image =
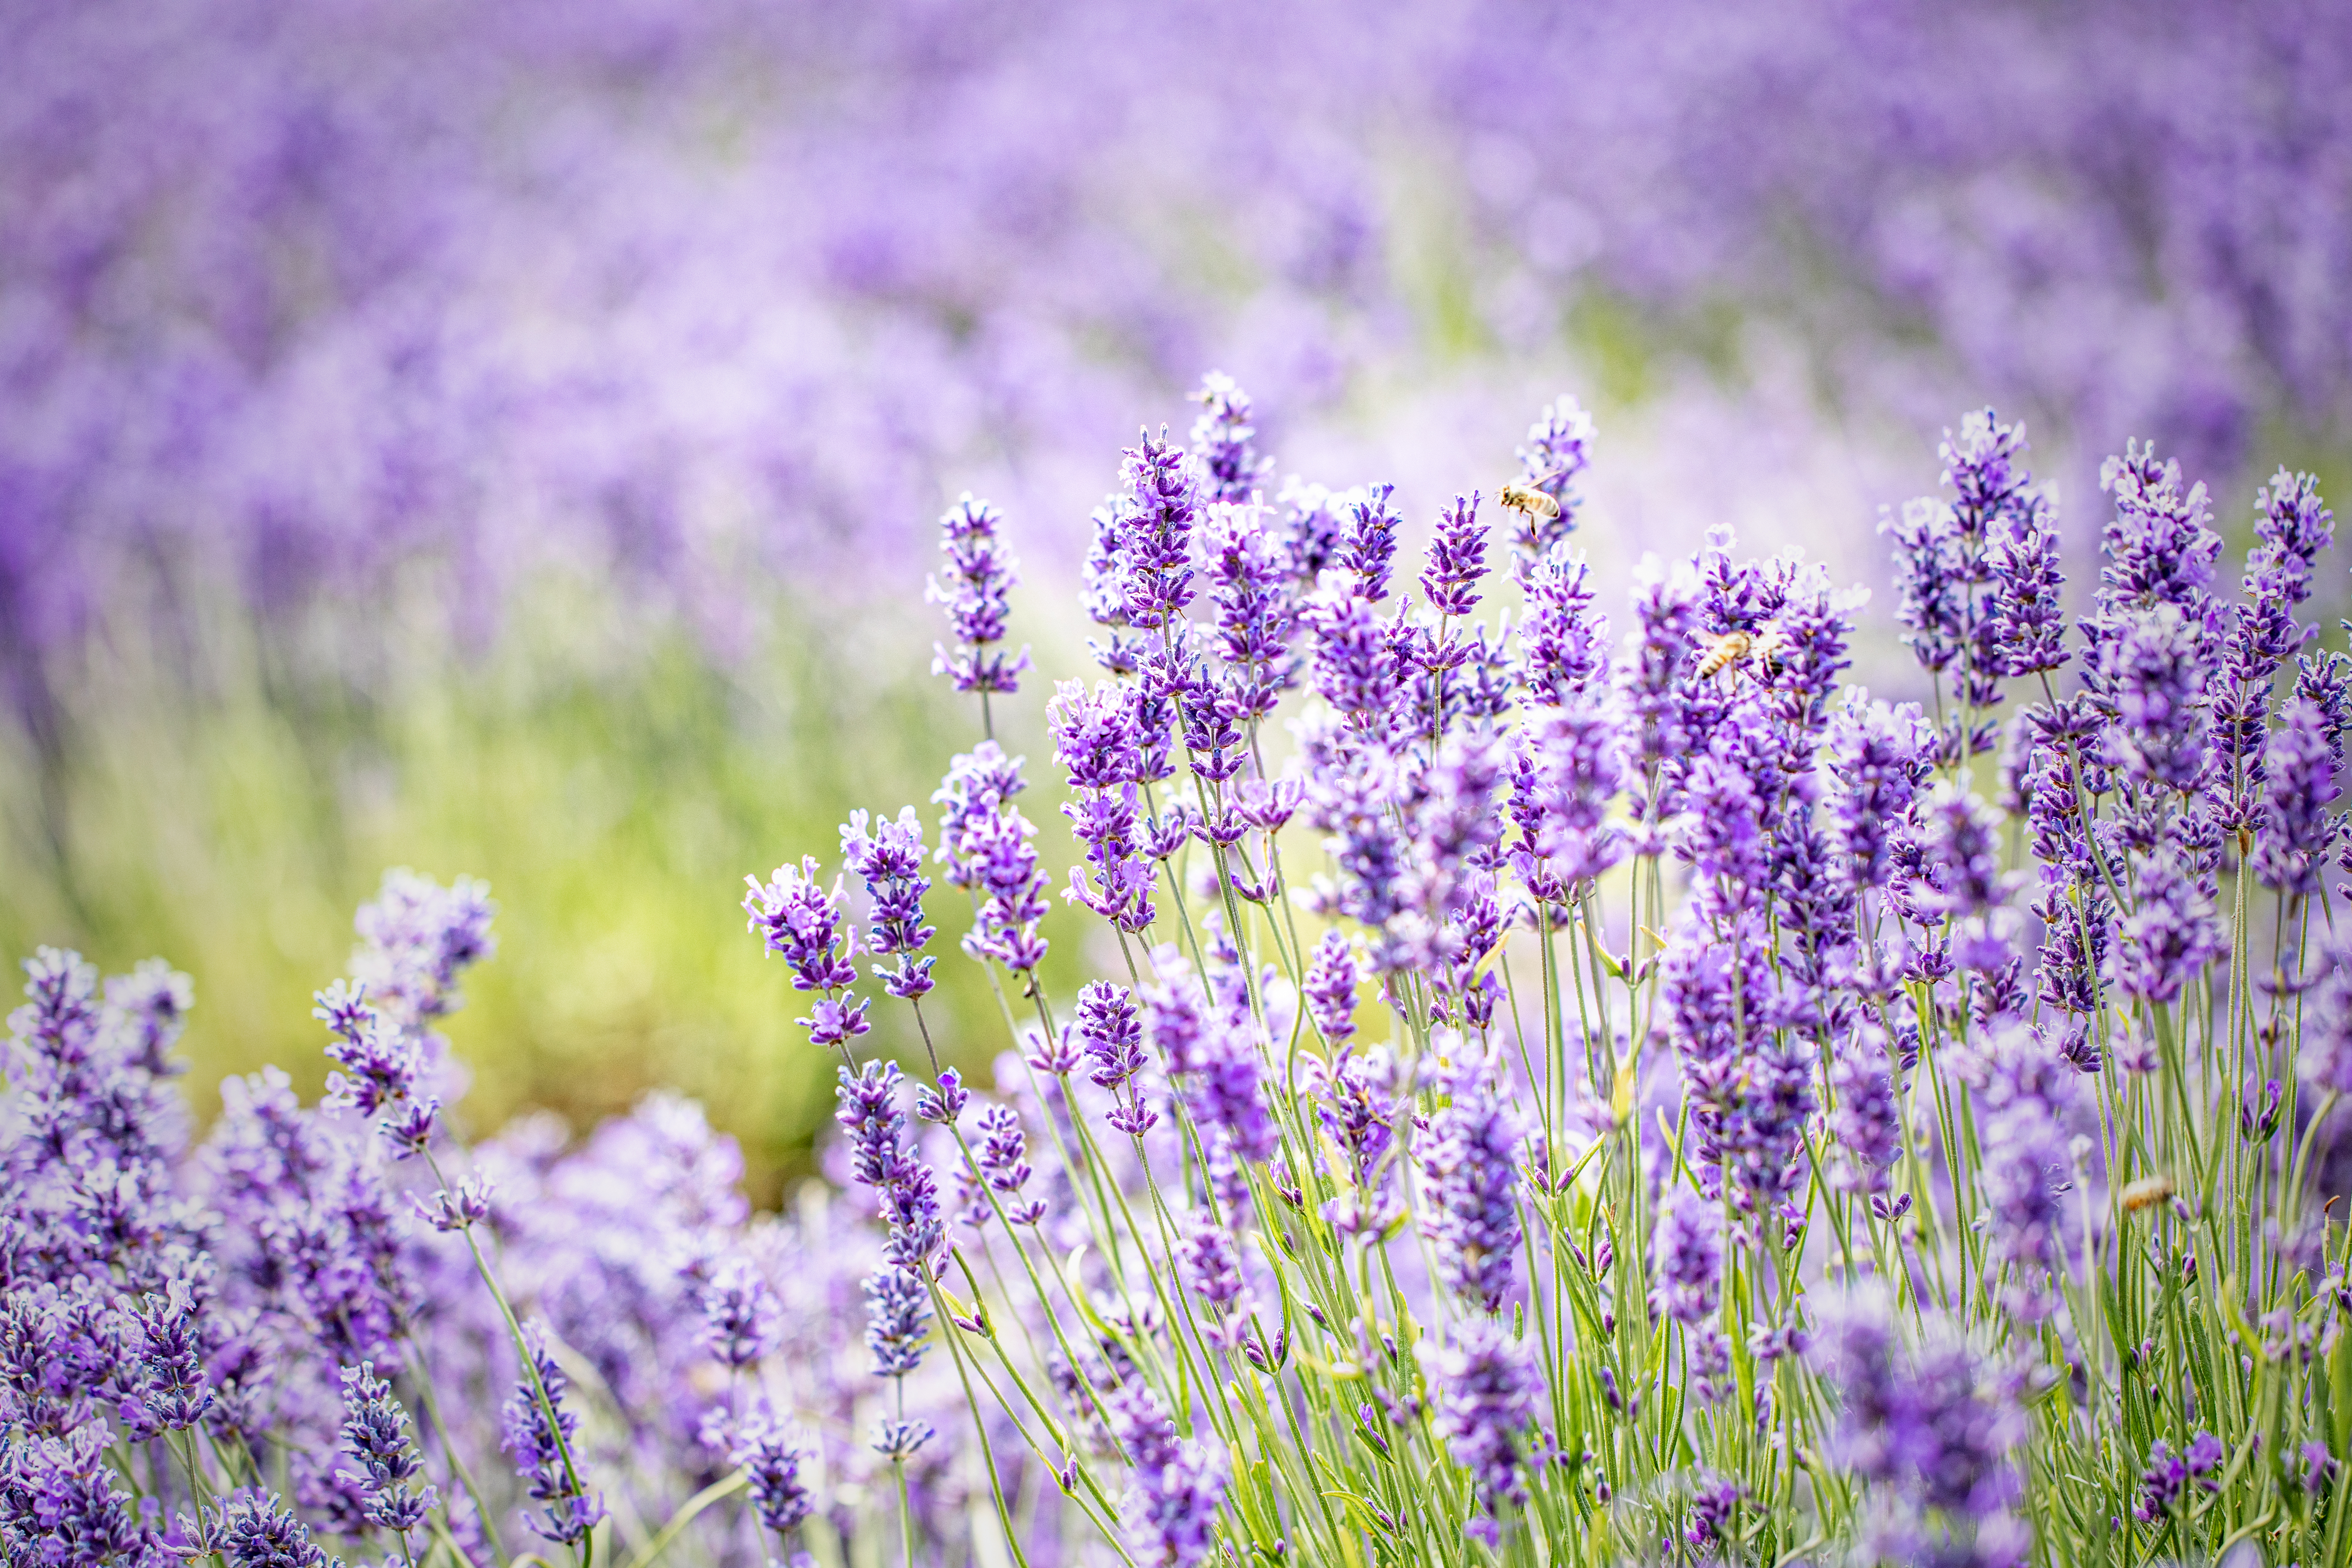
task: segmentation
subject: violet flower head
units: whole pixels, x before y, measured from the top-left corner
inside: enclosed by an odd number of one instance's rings
[[[1133,993],[1126,987],[1107,982],[1091,982],[1081,988],[1076,1000],[1075,1027],[1092,1067],[1089,1077],[1099,1087],[1117,1089],[1131,1082],[1143,1067],[1142,1036]]]
[[[1287,553],[1268,528],[1266,510],[1248,503],[1212,508],[1205,533],[1206,573],[1216,612],[1216,647],[1225,668],[1219,686],[1238,718],[1263,719],[1275,711],[1283,693],[1296,686],[1300,662],[1289,650],[1297,617],[1297,596]]]
[[[1832,1451],[1853,1472],[1927,1507],[1982,1518],[2006,1508],[2018,1496],[2019,1481],[2009,1457],[2022,1430],[2019,1415],[1994,1376],[1954,1330],[1931,1321],[1926,1343],[1915,1352],[1906,1350],[1893,1309],[1882,1289],[1864,1286],[1842,1298],[1819,1297],[1809,1362],[1824,1384],[1842,1395],[1843,1408]]]
[[[308,1527],[290,1510],[283,1507],[278,1495],[245,1490],[230,1494],[217,1508],[204,1510],[203,1535],[230,1568],[340,1568],[339,1560],[330,1558],[310,1538]],[[88,1560],[94,1563],[106,1559],[93,1556]]]
[[[1256,433],[1251,398],[1229,375],[1212,371],[1192,397],[1203,407],[1191,432],[1193,451],[1205,474],[1204,500],[1210,502],[1244,502],[1251,500],[1274,465],[1272,458],[1258,457],[1253,444]]]
[[[154,1531],[142,1523],[130,1498],[117,1489],[103,1426],[93,1423],[67,1436],[0,1437],[0,1545],[14,1562],[84,1568],[120,1563],[138,1568],[157,1568],[169,1558]],[[289,1515],[283,1515],[283,1526],[292,1542],[310,1554],[265,1560],[268,1568],[323,1568],[326,1559],[309,1544],[306,1530]],[[207,1513],[205,1525],[217,1531],[220,1515]],[[231,1558],[234,1568],[258,1568],[247,1561]]]
[[[973,1158],[981,1175],[1003,1204],[1006,1221],[1013,1225],[1034,1225],[1044,1219],[1047,1207],[1042,1200],[1024,1195],[1024,1188],[1034,1172],[1027,1159],[1026,1141],[1019,1115],[1011,1106],[1000,1104],[985,1108],[978,1121],[979,1142]]]
[[[904,1077],[894,1062],[866,1061],[856,1073],[846,1066],[838,1068],[836,1121],[850,1139],[854,1179],[877,1190],[881,1214],[891,1233],[885,1253],[897,1267],[924,1277],[946,1238],[940,1214],[935,1173],[915,1153],[898,1092]]]
[[[1718,1220],[1711,1205],[1685,1189],[1678,1189],[1660,1205],[1652,1238],[1652,1307],[1663,1316],[1694,1329],[1706,1326],[1713,1317],[1720,1299],[1723,1263]]]
[[[886,1264],[868,1276],[862,1286],[867,1310],[866,1345],[873,1359],[873,1374],[887,1378],[901,1378],[918,1369],[924,1356],[931,1315],[928,1287],[920,1277],[895,1264]]]
[[[1381,484],[1369,487],[1362,499],[1351,502],[1335,564],[1350,576],[1345,579],[1347,595],[1366,605],[1376,604],[1387,597],[1397,542],[1396,531],[1402,518],[1388,506],[1394,486]]]
[[[1828,1125],[1838,1159],[1831,1178],[1837,1189],[1878,1195],[1887,1192],[1889,1173],[1902,1152],[1902,1110],[1884,1031],[1872,1022],[1862,1019],[1837,1050],[1828,1078],[1836,1102]]]
[[[365,987],[375,1007],[404,1030],[456,1010],[463,1002],[457,984],[466,969],[495,953],[495,942],[490,929],[495,910],[487,882],[462,876],[445,887],[410,869],[387,870],[375,900],[361,907],[353,921],[362,943],[352,961],[353,977]]]
[[[1346,590],[1336,577],[1327,574],[1323,586],[1307,601],[1305,616],[1311,636],[1311,669],[1314,689],[1356,731],[1371,737],[1385,738],[1393,725],[1403,673],[1387,635],[1367,599]]]
[[[1429,1133],[1414,1146],[1423,1171],[1422,1221],[1433,1247],[1440,1281],[1466,1303],[1486,1313],[1499,1312],[1513,1285],[1521,1224],[1517,1204],[1516,1162],[1523,1130],[1508,1106],[1500,1054],[1481,1052],[1458,1037],[1451,1047],[1455,1064],[1448,1080],[1449,1101],[1429,1116]]]
[[[203,1331],[196,1302],[185,1279],[173,1279],[161,1296],[150,1295],[134,1313],[140,1338],[138,1353],[142,1380],[138,1401],[142,1415],[137,1426],[163,1431],[181,1431],[194,1426],[214,1407],[215,1397],[206,1380],[202,1364]]]
[[[1452,1324],[1448,1342],[1429,1357],[1430,1380],[1435,1391],[1437,1428],[1456,1461],[1471,1472],[1480,1513],[1465,1525],[1465,1532],[1493,1547],[1499,1545],[1503,1510],[1524,1507],[1528,1500],[1529,1437],[1543,1384],[1531,1350],[1499,1321],[1471,1316]]]
[[[971,752],[957,754],[932,801],[943,806],[940,846],[934,855],[950,886],[973,888],[975,868],[965,843],[974,826],[985,817],[998,816],[1026,785],[1022,774],[1024,759],[1008,757],[994,741],[984,741]]]
[[[1457,496],[1450,508],[1441,513],[1420,582],[1432,611],[1444,617],[1467,616],[1480,600],[1475,587],[1486,573],[1486,527],[1477,520],[1480,495],[1475,490],[1466,497]]]
[[[1360,974],[1354,948],[1344,933],[1334,928],[1326,931],[1317,948],[1304,984],[1304,999],[1310,1020],[1327,1045],[1337,1049],[1357,1032],[1354,1020]]]
[[[2117,721],[2108,738],[2116,760],[2127,777],[2160,789],[2184,793],[2197,788],[2204,772],[2206,734],[2203,693],[2206,674],[2200,649],[2200,631],[2175,604],[2160,603],[2120,619],[2099,647],[2100,671]]]
[[[741,903],[750,918],[747,929],[762,939],[766,951],[785,957],[795,990],[832,993],[856,983],[856,968],[849,959],[856,948],[854,933],[844,921],[839,882],[828,890],[819,880],[816,858],[804,856],[801,867],[780,866],[766,885],[748,874],[745,879],[751,890]]]
[[[1211,1556],[1217,1514],[1228,1483],[1220,1448],[1182,1440],[1164,1405],[1140,1379],[1121,1384],[1105,1398],[1111,1430],[1130,1462],[1129,1489],[1121,1510],[1129,1550],[1140,1568],[1197,1568]]]
[[[1542,410],[1517,451],[1524,486],[1544,495],[1557,505],[1557,514],[1548,516],[1539,511],[1518,511],[1514,548],[1523,566],[1540,560],[1576,529],[1580,501],[1574,484],[1590,464],[1595,433],[1592,420],[1572,395],[1564,393]]]
[[[354,1109],[370,1117],[384,1106],[406,1099],[415,1084],[419,1064],[411,1040],[382,1017],[367,1002],[364,984],[354,986],[340,979],[315,994],[312,1016],[327,1026],[333,1038],[325,1052],[343,1071],[331,1075],[325,1103],[335,1109]]]
[[[569,1380],[546,1348],[544,1331],[535,1329],[526,1336],[530,1363],[501,1408],[501,1446],[513,1461],[531,1498],[546,1505],[532,1525],[541,1535],[562,1544],[577,1544],[605,1514],[601,1497],[589,1496],[579,1474],[572,1447],[579,1417],[563,1404]]]
[[[420,1474],[423,1462],[409,1432],[406,1414],[386,1382],[376,1376],[371,1362],[341,1369],[344,1412],[341,1432],[342,1452],[358,1465],[366,1520],[378,1527],[403,1534],[417,1526],[436,1502],[434,1488],[413,1489],[407,1484]]]
[[[898,957],[894,968],[875,967],[874,973],[893,997],[915,1002],[931,989],[932,957],[918,955],[936,931],[924,922],[922,900],[931,884],[922,874],[925,858],[921,823],[912,805],[903,806],[897,818],[878,821],[869,834],[866,812],[854,812],[840,832],[844,866],[864,882],[871,900],[866,951],[877,957]]]
[[[1203,1215],[1193,1221],[1179,1244],[1177,1264],[1186,1290],[1211,1309],[1213,1317],[1219,1321],[1242,1310],[1246,1284],[1231,1229]]]
[[[730,1447],[730,1462],[745,1471],[753,1508],[763,1527],[782,1537],[796,1528],[814,1512],[814,1501],[801,1471],[809,1457],[793,1428],[763,1404],[736,1426]]]
[[[755,1365],[775,1348],[781,1339],[781,1305],[767,1280],[749,1259],[735,1257],[725,1261],[702,1290],[701,1342],[711,1356],[736,1373]]]
[[[932,673],[950,675],[955,691],[1006,695],[1018,691],[1018,676],[1030,666],[1028,653],[1012,657],[994,646],[1004,638],[1009,616],[1008,591],[1017,581],[1015,561],[1000,538],[1001,514],[968,491],[940,518],[941,551],[947,557],[946,573],[927,579],[925,600],[944,605],[956,645],[954,651],[936,644]]]
[[[2132,441],[2122,457],[2109,457],[2101,467],[2101,487],[2115,499],[2116,514],[2104,528],[2100,601],[2103,612],[2169,604],[2178,608],[2197,626],[2204,627],[2211,612],[2210,584],[2222,541],[2210,528],[2206,489],[2201,482],[2184,490],[2179,462],[2158,459],[2152,447]]]
[[[1594,592],[1586,562],[1562,547],[1538,557],[1526,574],[1527,616],[1518,631],[1528,703],[1559,708],[1578,700],[1607,678],[1609,625],[1605,616],[1591,612]]]
[[[2335,808],[2341,791],[2326,715],[2309,699],[2298,696],[2286,703],[2282,727],[2269,737],[2265,761],[2266,784],[2261,814],[2255,824],[2255,847],[2248,864],[2261,884],[2291,898],[2311,897],[2322,891],[2322,869],[2343,833],[2343,816]]]
[[[118,1032],[126,1037],[128,1059],[139,1069],[159,1078],[177,1075],[184,1067],[170,1060],[170,1052],[186,1026],[186,1018],[194,1005],[193,985],[189,976],[174,970],[160,957],[138,963],[131,975],[110,978],[105,984],[105,1014]]]
[[[1122,479],[1129,491],[1122,500],[1124,529],[1119,552],[1128,619],[1137,628],[1158,629],[1181,616],[1195,595],[1191,550],[1199,501],[1192,468],[1181,449],[1169,443],[1164,428],[1156,440],[1147,429],[1123,456]]]
[[[2187,981],[2208,964],[2228,956],[2227,931],[2197,879],[2168,852],[2153,857],[2143,872],[2134,908],[2118,924],[2115,978],[2117,988],[2126,996],[2158,1005],[2177,1001]]]

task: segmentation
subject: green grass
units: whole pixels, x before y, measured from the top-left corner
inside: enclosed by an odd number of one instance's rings
[[[39,942],[76,946],[111,973],[159,953],[193,974],[198,1006],[184,1047],[197,1113],[211,1114],[220,1077],[276,1062],[314,1093],[325,1072],[310,994],[341,971],[352,942],[351,917],[389,865],[487,878],[499,904],[499,956],[475,972],[447,1032],[476,1077],[459,1114],[477,1135],[530,1108],[556,1110],[579,1131],[661,1084],[695,1095],[744,1143],[755,1199],[772,1204],[788,1174],[803,1168],[830,1107],[830,1057],[808,1047],[782,965],[764,961],[738,906],[744,876],[812,852],[837,870],[837,826],[851,808],[928,805],[948,757],[979,738],[978,710],[928,677],[922,627],[867,613],[851,619],[779,605],[764,646],[726,662],[664,616],[626,621],[610,605],[563,589],[534,594],[487,647],[468,655],[400,620],[278,629],[266,640],[241,618],[216,613],[167,650],[115,624],[56,679],[67,721],[47,753],[14,729],[0,746],[0,947],[19,957]],[[926,1007],[945,1054],[984,1074],[1003,1026],[980,970],[953,949],[970,918],[951,888],[932,895],[941,987]],[[1045,762],[1039,694],[1024,693],[1007,716],[1007,745]],[[886,1049],[919,1052],[907,1008],[874,1009]],[[1068,858],[1057,816],[1032,796],[1047,861]]]

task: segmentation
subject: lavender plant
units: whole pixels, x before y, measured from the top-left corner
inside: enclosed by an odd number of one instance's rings
[[[487,889],[394,872],[360,916],[352,972],[316,998],[333,1077],[313,1108],[274,1071],[225,1085],[221,1119],[194,1143],[171,1084],[190,987],[159,963],[106,984],[77,956],[43,950],[9,1025],[0,1255],[0,1563],[527,1564],[1262,1563],[2343,1562],[2352,1412],[2352,1243],[2322,1176],[2352,1096],[2352,959],[2334,931],[2347,664],[2296,619],[2333,529],[2313,481],[2283,472],[2263,491],[2242,593],[2225,601],[2205,490],[2139,446],[2107,465],[2104,569],[2072,624],[2021,427],[1973,414],[1944,445],[1945,487],[1890,529],[1929,703],[1892,705],[1840,684],[1862,601],[1801,560],[1743,561],[1721,531],[1695,560],[1644,570],[1622,640],[1602,621],[1572,536],[1595,432],[1570,398],[1545,411],[1500,497],[1521,519],[1504,552],[1477,493],[1453,500],[1414,573],[1389,486],[1273,485],[1246,395],[1213,377],[1192,451],[1147,431],[1098,514],[1084,599],[1107,679],[1064,682],[1045,705],[1076,855],[1062,901],[1098,921],[1074,994],[1048,982],[1052,889],[1021,760],[986,732],[1016,722],[1024,668],[1003,657],[1002,520],[969,499],[948,514],[953,680],[983,702],[932,804],[845,823],[839,875],[808,856],[749,886],[749,925],[804,998],[810,1047],[838,1057],[840,1136],[782,1215],[751,1213],[737,1152],[687,1103],[659,1095],[582,1142],[537,1119],[467,1146],[446,1019],[492,942]],[[940,958],[986,973],[1005,1027],[989,1089],[922,1011]],[[929,1050],[907,1066],[871,1054],[873,1008],[907,1005]],[[962,905],[961,960],[932,951],[946,905]]]
[[[2064,616],[2053,501],[2032,479],[2022,426],[1973,413],[1942,446],[1944,488],[1891,522],[1906,633],[1933,692],[1925,710],[1840,685],[1862,598],[1799,559],[1741,560],[1723,530],[1695,560],[1646,568],[1622,645],[1600,617],[1571,538],[1591,424],[1564,398],[1520,447],[1516,617],[1497,604],[1479,495],[1442,511],[1412,595],[1389,487],[1267,486],[1246,398],[1213,376],[1192,454],[1146,431],[1096,521],[1084,600],[1107,680],[1064,682],[1047,710],[1080,858],[1065,898],[1104,922],[1087,954],[1106,973],[1063,999],[1042,984],[1022,764],[985,740],[949,769],[940,861],[974,897],[966,952],[992,974],[1008,1033],[997,1101],[962,1131],[963,1086],[931,1064],[913,1090],[970,1212],[950,1227],[900,1133],[908,1089],[838,1032],[845,1121],[910,1285],[868,1295],[882,1376],[928,1344],[952,1361],[994,1474],[995,1547],[1014,1560],[1223,1563],[1932,1562],[2341,1561],[2349,1549],[2339,1461],[2352,1430],[2347,1233],[2313,1182],[2314,1152],[2340,1142],[2346,958],[2332,927],[2346,664],[2294,619],[2333,527],[2310,478],[2281,473],[2264,491],[2242,596],[2224,605],[2206,492],[2144,447],[2107,464],[2104,568],[2078,617]],[[1047,1533],[1003,1473],[1048,1474],[1066,1504]],[[837,887],[807,925],[846,934],[856,912]],[[942,521],[951,552],[975,511],[968,500]]]

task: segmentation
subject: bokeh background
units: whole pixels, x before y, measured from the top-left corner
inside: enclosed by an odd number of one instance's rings
[[[1573,390],[1601,428],[1583,541],[1607,578],[1727,521],[1753,550],[1799,546],[1882,594],[1861,674],[1890,692],[1912,680],[1887,628],[1877,510],[1935,486],[1934,436],[1970,405],[2025,416],[2068,524],[2076,587],[2095,571],[2100,455],[2148,437],[2212,486],[2223,533],[2242,543],[2253,487],[2279,462],[2316,469],[2340,507],[2352,467],[2352,24],[2336,0],[1614,0],[1214,5],[1184,0],[0,0],[0,948],[77,944],[111,970],[159,952],[194,974],[194,1089],[273,1059],[315,1086],[321,1064],[307,996],[343,963],[353,907],[391,863],[492,882],[502,944],[450,1031],[478,1074],[464,1113],[479,1128],[541,1106],[584,1125],[661,1082],[682,1086],[743,1141],[761,1200],[808,1162],[826,1082],[735,907],[742,874],[833,846],[846,810],[924,801],[975,719],[928,677],[933,520],[967,487],[1002,506],[1025,564],[1015,624],[1041,668],[1002,721],[1014,747],[1043,756],[1043,696],[1085,661],[1071,595],[1086,520],[1139,423],[1188,423],[1184,392],[1214,367],[1252,390],[1279,468],[1338,485],[1391,479],[1423,522],[1456,489],[1496,486],[1539,405]],[[963,978],[944,988],[951,1050],[985,1063],[992,1003]]]

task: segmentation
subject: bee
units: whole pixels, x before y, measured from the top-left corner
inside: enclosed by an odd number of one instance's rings
[[[1517,484],[1507,484],[1498,493],[1498,502],[1503,508],[1517,511],[1532,520],[1552,521],[1559,516],[1561,509],[1558,500],[1540,490]]]
[[[2137,1180],[2127,1184],[2119,1195],[2121,1204],[2126,1212],[2137,1212],[2162,1202],[2172,1195],[2175,1190],[2174,1184],[2168,1175],[2160,1173]]]
[[[1762,684],[1768,684],[1780,677],[1785,658],[1793,645],[1778,623],[1768,623],[1751,632],[1735,630],[1706,640],[1706,650],[1696,671],[1697,679],[1706,679],[1746,666]]]
[[[1754,641],[1748,633],[1733,631],[1709,640],[1706,651],[1696,670],[1697,679],[1705,680],[1734,668],[1749,656]]]
[[[1791,650],[1791,642],[1785,631],[1776,623],[1769,623],[1753,635],[1749,655],[1765,683],[1779,679],[1786,657]]]

